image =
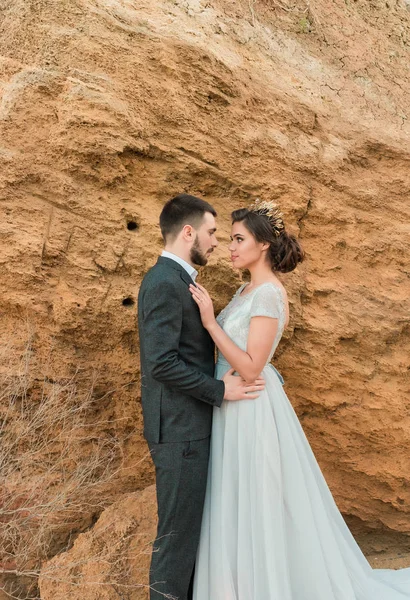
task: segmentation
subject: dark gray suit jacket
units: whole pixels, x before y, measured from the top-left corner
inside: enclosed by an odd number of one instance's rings
[[[191,296],[188,287],[192,280],[183,267],[171,259],[160,257],[143,279],[138,296],[138,315],[141,361],[141,387],[145,438],[151,442],[177,442],[197,440],[209,436],[211,431],[213,406],[221,406],[225,390],[223,381],[214,379],[214,343],[202,325],[198,308]]]

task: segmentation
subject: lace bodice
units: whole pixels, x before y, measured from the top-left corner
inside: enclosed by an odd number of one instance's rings
[[[280,287],[271,282],[266,282],[256,287],[250,292],[242,296],[240,295],[246,284],[244,284],[238,289],[230,302],[221,312],[217,317],[217,321],[227,334],[242,350],[246,350],[251,318],[255,316],[266,316],[278,319],[278,329],[267,363],[269,363],[278,345],[283,333],[286,321],[286,310],[284,302],[283,293]],[[223,359],[222,354],[218,357]]]

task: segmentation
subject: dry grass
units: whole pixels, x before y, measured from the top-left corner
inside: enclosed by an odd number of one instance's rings
[[[32,364],[33,354],[29,342],[19,358],[9,347],[1,349],[0,357],[2,368],[0,379],[0,573],[3,592],[14,598],[33,598],[37,596],[37,581],[41,563],[70,542],[71,532],[92,524],[92,516],[98,514],[107,503],[107,491],[118,473],[122,459],[120,442],[111,433],[112,427],[98,421],[93,406],[93,381],[86,391],[80,391],[76,377],[63,381],[52,381],[48,378],[34,379]]]

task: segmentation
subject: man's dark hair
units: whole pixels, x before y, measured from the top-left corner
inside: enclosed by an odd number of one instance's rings
[[[214,217],[218,216],[215,210],[210,204],[203,200],[194,196],[187,194],[180,194],[166,202],[160,216],[160,225],[162,236],[166,242],[169,238],[175,238],[184,226],[188,224],[197,229],[200,225],[206,212],[211,213]]]

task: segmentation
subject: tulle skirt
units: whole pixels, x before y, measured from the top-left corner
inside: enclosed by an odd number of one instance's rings
[[[263,372],[267,387],[257,400],[224,402],[221,408],[214,408],[211,450],[206,497],[194,581],[194,600],[410,600],[410,568],[397,571],[372,569],[351,534],[336,505],[294,411],[283,389],[281,377],[273,367],[267,365]],[[225,361],[218,361],[216,375],[220,379],[229,368]]]

